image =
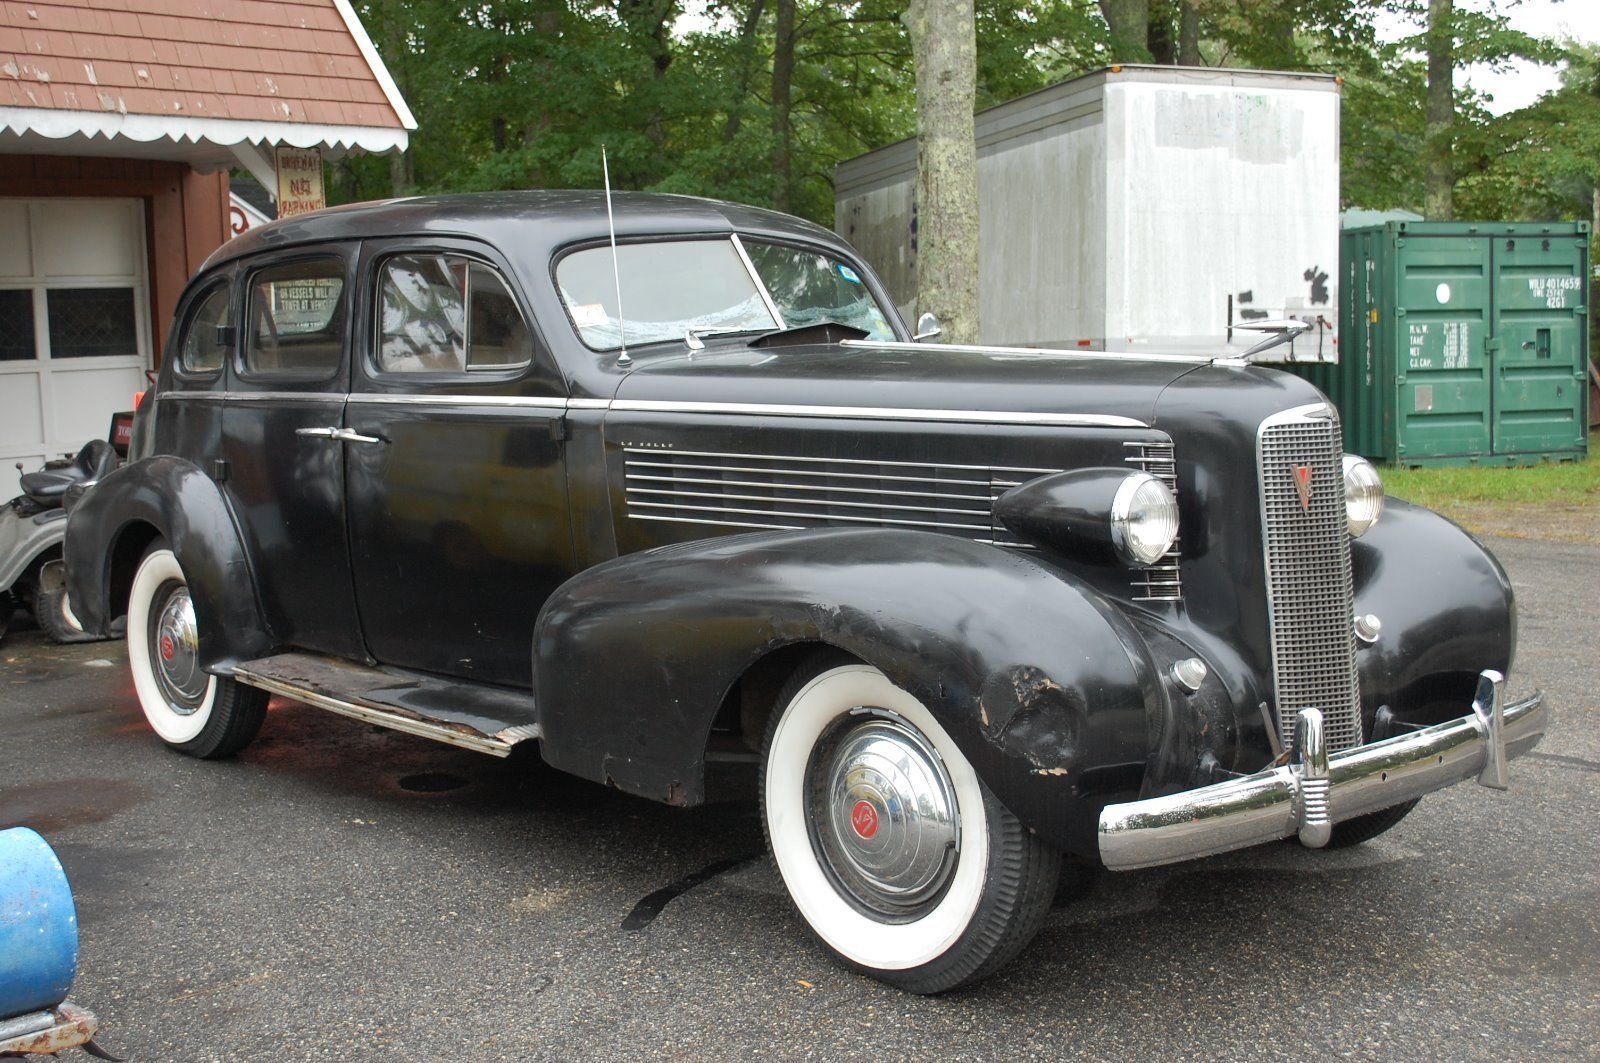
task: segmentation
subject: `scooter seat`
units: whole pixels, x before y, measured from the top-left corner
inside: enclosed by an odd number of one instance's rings
[[[66,491],[74,484],[98,479],[116,467],[117,459],[114,449],[105,440],[93,440],[82,448],[70,463],[58,468],[44,469],[22,474],[19,481],[23,494],[36,503],[47,506],[59,505]]]

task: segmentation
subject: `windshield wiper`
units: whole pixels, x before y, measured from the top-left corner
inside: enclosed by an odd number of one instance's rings
[[[833,320],[826,320],[808,324],[793,326],[768,332],[751,342],[752,347],[763,348],[820,344],[835,344],[845,340],[856,340],[868,338],[872,334],[867,330]]]
[[[705,345],[703,341],[703,337],[734,335],[745,333],[763,333],[770,330],[763,328],[712,328],[691,327],[686,329],[684,341],[689,350],[696,351],[704,349]]]

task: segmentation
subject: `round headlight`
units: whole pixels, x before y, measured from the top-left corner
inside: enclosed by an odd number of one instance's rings
[[[1359,456],[1344,454],[1343,459],[1343,473],[1349,534],[1353,537],[1359,537],[1375,524],[1382,512],[1384,501],[1384,490],[1378,472],[1370,462]]]
[[[1151,565],[1161,558],[1172,546],[1178,534],[1178,511],[1174,495],[1161,481],[1146,473],[1135,473],[1128,476],[1118,488],[1113,499],[1111,514],[1112,540],[1118,552],[1125,560],[1138,565]]]

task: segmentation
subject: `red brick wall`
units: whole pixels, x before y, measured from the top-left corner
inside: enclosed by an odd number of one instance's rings
[[[202,176],[181,163],[112,158],[0,155],[0,194],[23,197],[132,197],[144,200],[154,349],[158,365],[179,295],[187,281],[204,259],[227,239],[229,198],[226,172]]]

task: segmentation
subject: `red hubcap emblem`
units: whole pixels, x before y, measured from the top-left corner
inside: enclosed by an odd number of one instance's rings
[[[879,820],[877,811],[871,804],[863,800],[856,803],[852,810],[851,817],[851,824],[858,835],[864,839],[870,839],[877,833],[879,826]]]
[[[164,660],[169,662],[173,660],[175,653],[175,644],[171,636],[167,635],[163,635],[160,640],[159,647],[159,651],[161,656]]]

